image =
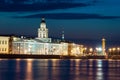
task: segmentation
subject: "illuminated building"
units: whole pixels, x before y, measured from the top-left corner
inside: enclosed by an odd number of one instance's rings
[[[69,43],[68,46],[68,55],[71,56],[79,56],[83,55],[83,51],[84,51],[83,45],[79,45],[74,43]]]
[[[0,53],[13,54],[25,54],[40,55],[62,55],[60,56],[65,55],[78,56],[83,54],[83,45],[79,45],[74,43],[67,43],[64,39],[64,31],[62,31],[62,40],[57,40],[55,41],[48,37],[48,30],[46,26],[46,23],[44,18],[42,18],[42,20],[40,24],[40,27],[38,29],[38,35],[37,37],[33,39],[29,39],[22,36],[20,37],[22,38],[12,36],[10,37],[1,36],[0,39]]]
[[[51,38],[48,38],[48,28],[47,30],[45,20],[43,17],[42,20],[40,24],[40,28],[38,28],[38,37],[34,39],[27,39],[23,37],[19,38],[13,40],[13,48],[12,46],[13,50],[12,53],[15,54],[30,54],[45,55],[68,55],[68,43],[59,41],[53,42],[52,42]]]
[[[106,42],[105,44],[105,39],[103,37],[102,42],[102,54],[105,55],[105,48]]]
[[[39,41],[35,39],[29,39],[31,40],[25,39],[21,39],[21,38],[18,40],[13,42],[13,53],[16,54],[29,54],[44,55],[68,55],[67,52],[68,54],[67,49],[68,51],[67,47],[67,43],[44,43]]]
[[[48,28],[47,30],[46,25],[45,18],[42,18],[42,20],[40,24],[40,27],[38,29],[38,37],[35,39],[38,39],[42,41],[43,42],[51,42],[51,38],[48,38]]]
[[[11,53],[11,37],[4,36],[0,36],[0,53],[7,53],[5,54],[10,53]]]

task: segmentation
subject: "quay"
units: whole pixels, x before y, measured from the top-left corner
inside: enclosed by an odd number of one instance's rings
[[[30,58],[35,59],[106,59],[106,57],[104,56],[67,56],[63,55],[65,56],[57,55],[39,55],[25,54],[0,54],[0,58],[14,59],[18,58],[22,59],[26,59]]]

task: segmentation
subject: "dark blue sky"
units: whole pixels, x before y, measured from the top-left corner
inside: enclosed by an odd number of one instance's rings
[[[0,35],[5,34],[11,34],[24,35],[28,35],[37,36],[37,30],[41,21],[41,17],[45,17],[46,18],[47,26],[49,30],[49,36],[52,37],[56,37],[60,38],[61,36],[62,30],[64,27],[65,34],[65,38],[70,39],[100,39],[103,37],[104,37],[109,40],[118,40],[119,42],[120,37],[120,33],[119,35],[120,29],[120,0],[0,0]]]

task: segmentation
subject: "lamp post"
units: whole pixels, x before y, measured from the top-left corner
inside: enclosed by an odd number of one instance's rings
[[[113,55],[115,55],[116,48],[111,49],[113,50]]]
[[[109,48],[109,55],[111,55],[112,50],[113,49]]]
[[[93,53],[93,48],[90,48],[89,51],[92,55]]]
[[[119,47],[117,48],[118,54],[119,55],[120,48]]]
[[[84,51],[84,55],[88,54],[87,53],[87,48],[85,46]]]

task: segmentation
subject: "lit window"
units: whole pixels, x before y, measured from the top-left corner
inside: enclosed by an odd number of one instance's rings
[[[4,48],[2,48],[2,51],[4,51]]]
[[[6,51],[6,48],[3,50]]]
[[[7,44],[7,41],[5,41],[5,44]]]
[[[2,41],[2,44],[4,44],[4,41]]]

